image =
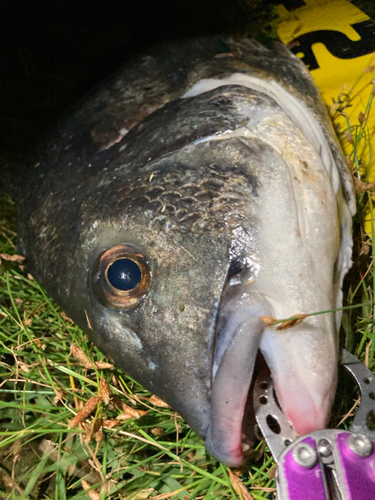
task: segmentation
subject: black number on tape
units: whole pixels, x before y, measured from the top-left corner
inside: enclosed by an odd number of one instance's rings
[[[338,58],[345,59],[353,59],[370,53],[375,52],[375,23],[371,19],[363,22],[351,25],[354,30],[360,35],[361,39],[357,41],[353,41],[344,34],[338,31],[332,30],[320,30],[308,33],[296,38],[290,42],[292,46],[291,50],[296,54],[303,53],[301,58],[308,68],[312,70],[319,68],[318,62],[312,50],[313,44],[319,43],[323,43],[331,54]]]

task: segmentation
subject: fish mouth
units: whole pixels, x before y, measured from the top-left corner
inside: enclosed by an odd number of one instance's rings
[[[225,286],[222,295],[222,301],[218,314],[216,333],[216,341],[213,352],[212,373],[211,408],[210,423],[206,432],[206,449],[220,461],[232,467],[239,467],[253,448],[255,436],[255,417],[252,391],[253,383],[258,371],[259,362],[266,363],[272,375],[279,405],[299,436],[325,428],[336,389],[336,363],[323,361],[321,367],[316,361],[317,357],[310,353],[311,340],[306,341],[314,329],[313,323],[307,326],[299,325],[289,332],[277,332],[275,328],[267,326],[259,317],[264,316],[275,316],[274,308],[277,306],[272,299],[259,291],[254,291],[246,283],[231,287]],[[325,344],[328,353],[334,352],[335,348]]]
[[[251,426],[254,422],[254,416],[251,387],[254,371],[254,367],[265,328],[265,324],[259,319],[260,316],[272,315],[272,308],[265,296],[258,292],[250,292],[248,286],[242,284],[231,287],[226,285],[223,293],[224,297],[218,315],[212,369],[211,418],[206,434],[206,449],[222,462],[233,467],[239,466],[244,460],[244,455],[252,448],[254,430]]]

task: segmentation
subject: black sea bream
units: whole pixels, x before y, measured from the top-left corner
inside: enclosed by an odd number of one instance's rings
[[[250,444],[251,425],[244,413],[255,361],[259,348],[271,370],[279,403],[299,434],[325,427],[336,388],[340,313],[330,313],[308,317],[300,324],[281,332],[259,320],[260,316],[284,317],[341,307],[343,278],[351,264],[351,218],[355,209],[352,182],[323,103],[305,66],[280,43],[272,51],[251,40],[213,37],[161,45],[134,59],[111,80],[94,92],[80,108],[55,131],[32,173],[22,186],[20,198],[19,247],[26,257],[29,271],[116,364],[177,410],[206,442],[207,449],[220,460],[234,467],[241,463]]]

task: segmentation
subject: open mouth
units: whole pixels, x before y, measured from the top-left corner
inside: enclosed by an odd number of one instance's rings
[[[290,331],[276,332],[260,320],[261,316],[275,316],[276,302],[250,285],[252,280],[246,279],[245,271],[241,270],[237,275],[229,276],[223,290],[221,303],[218,315],[212,369],[211,413],[210,422],[206,434],[206,449],[223,463],[233,467],[238,467],[244,462],[245,456],[253,447],[255,418],[253,406],[252,384],[256,360],[263,357],[273,375],[276,393],[281,409],[299,436],[325,427],[336,388],[335,350],[332,336],[323,334],[332,330],[319,323],[315,326],[312,320],[304,325],[298,325]],[[322,331],[324,343],[318,343],[314,350],[313,341]]]
[[[213,383],[212,382],[211,422],[206,434],[206,449],[223,462],[231,466],[239,466],[244,460],[244,455],[252,448],[254,435],[253,429],[254,419],[251,385],[256,360],[265,326],[258,316],[272,315],[272,308],[264,296],[258,292],[252,292],[248,281],[238,274],[229,276],[223,292],[217,325],[212,371]]]

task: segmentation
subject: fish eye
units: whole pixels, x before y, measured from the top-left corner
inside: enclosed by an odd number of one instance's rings
[[[135,246],[128,244],[120,244],[108,249],[98,256],[94,264],[93,273],[93,289],[96,296],[102,303],[118,308],[128,308],[135,307],[142,299],[149,288],[151,276],[149,268],[142,254]]]
[[[141,270],[138,264],[134,261],[130,259],[126,258],[121,258],[116,260],[108,267],[107,272],[107,278],[110,284],[115,288],[119,290],[126,291],[132,290],[136,288],[139,284],[141,282],[142,274]]]

